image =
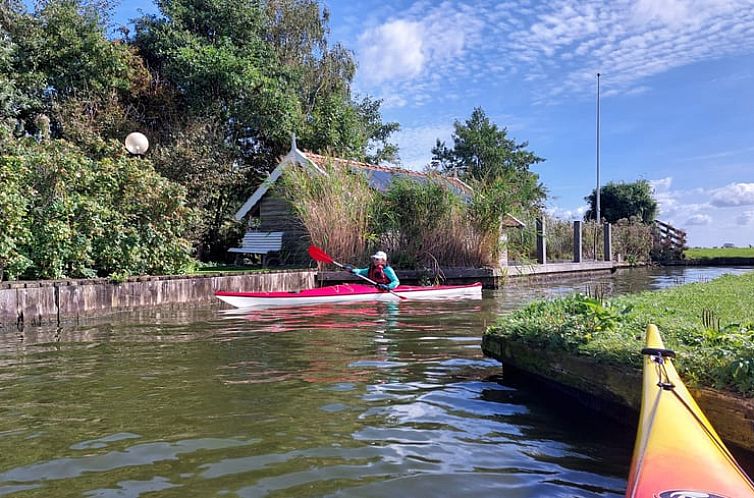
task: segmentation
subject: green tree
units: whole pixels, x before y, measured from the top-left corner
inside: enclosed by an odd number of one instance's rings
[[[600,188],[600,215],[603,220],[610,223],[615,223],[619,220],[636,218],[646,224],[652,223],[657,215],[658,205],[653,195],[653,190],[648,180],[639,180],[631,183],[621,183],[610,182]],[[594,219],[596,210],[596,189],[584,198],[589,203],[589,207],[583,219],[588,220]]]
[[[539,208],[546,196],[546,192],[537,174],[531,171],[531,167],[544,160],[527,149],[528,143],[518,143],[508,138],[506,128],[500,128],[488,118],[482,108],[475,108],[467,121],[454,123],[453,147],[449,148],[445,143],[438,140],[432,151],[434,164],[436,168],[445,173],[459,174],[476,192],[472,202],[473,216],[481,226],[490,227],[498,223],[501,216],[511,211],[523,211]]]
[[[290,145],[290,133],[295,132],[308,149],[351,159],[395,160],[397,149],[387,140],[398,124],[381,122],[380,101],[367,98],[353,101],[350,88],[356,67],[351,53],[339,45],[328,47],[328,13],[314,0],[212,0],[165,0],[158,2],[162,16],[144,16],[136,22],[136,32],[129,39],[153,74],[148,90],[136,96],[133,108],[145,110],[136,120],[144,123],[156,138],[152,155],[160,173],[187,186],[195,206],[204,210],[202,229],[196,236],[201,258],[221,258],[238,231],[229,218]]]
[[[518,176],[532,175],[530,168],[544,160],[527,149],[528,143],[517,143],[507,137],[507,128],[500,128],[492,122],[481,107],[476,107],[470,117],[464,123],[454,122],[453,147],[449,148],[438,139],[435,146],[432,150],[433,160],[444,173],[456,172],[466,178],[481,180],[504,177],[514,178]]]

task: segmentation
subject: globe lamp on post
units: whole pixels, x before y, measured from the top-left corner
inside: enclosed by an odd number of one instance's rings
[[[149,142],[147,138],[144,134],[137,132],[133,132],[128,135],[125,140],[125,147],[129,153],[137,156],[141,156],[146,153],[149,147]]]

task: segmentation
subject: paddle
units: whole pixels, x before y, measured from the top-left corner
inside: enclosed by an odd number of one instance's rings
[[[341,268],[345,268],[344,265],[336,261],[322,249],[311,244],[308,249],[308,254],[316,261],[335,265]],[[377,283],[365,276],[359,274],[355,274],[359,277],[371,284],[377,286]],[[406,300],[409,298],[398,294],[392,290],[388,289],[389,292],[402,300]]]

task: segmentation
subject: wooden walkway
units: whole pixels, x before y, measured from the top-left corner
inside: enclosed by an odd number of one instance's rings
[[[614,262],[594,261],[586,262],[575,263],[571,262],[525,265],[512,265],[508,267],[508,276],[513,277],[536,275],[544,275],[570,273],[587,273],[596,272],[611,271],[623,265]]]

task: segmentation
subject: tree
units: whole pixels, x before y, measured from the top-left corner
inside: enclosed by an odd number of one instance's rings
[[[546,196],[546,191],[539,181],[538,175],[529,169],[544,160],[527,149],[528,143],[518,143],[508,138],[506,128],[500,128],[489,119],[482,108],[476,107],[469,118],[464,123],[454,122],[453,147],[449,148],[438,139],[436,145],[432,150],[434,164],[444,173],[458,173],[467,183],[478,183],[477,188],[488,191],[487,204],[491,206],[498,202],[490,197],[495,192],[504,197],[504,205],[500,209],[527,209],[539,207]]]
[[[653,196],[653,190],[648,180],[639,180],[631,183],[621,183],[610,182],[600,188],[600,214],[602,219],[609,223],[616,223],[618,220],[636,218],[647,224],[652,223],[656,217],[658,205]],[[596,209],[596,188],[584,199],[589,203],[590,207],[585,214],[584,220],[594,220]]]
[[[544,160],[527,150],[528,142],[518,144],[508,138],[506,128],[500,128],[488,118],[482,107],[476,107],[469,118],[463,123],[456,121],[454,125],[455,130],[452,136],[454,148],[449,148],[438,139],[436,145],[432,150],[433,158],[444,172],[457,172],[464,176],[480,180],[510,175],[512,173],[529,173],[530,167]]]

